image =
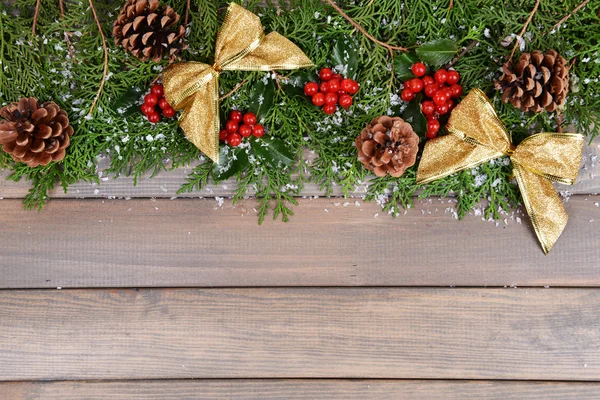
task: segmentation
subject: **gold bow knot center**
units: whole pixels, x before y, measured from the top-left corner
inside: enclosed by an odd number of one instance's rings
[[[221,66],[219,64],[215,62],[211,67],[214,72],[217,75],[219,75],[223,70]]]
[[[511,157],[514,153],[516,149],[516,146],[512,144],[509,145],[509,146],[504,152],[506,156]]]

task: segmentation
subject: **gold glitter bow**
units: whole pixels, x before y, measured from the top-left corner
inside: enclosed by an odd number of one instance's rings
[[[427,183],[502,156],[509,156],[527,210],[544,253],[548,253],[564,229],[568,218],[561,201],[551,182],[574,184],[577,176],[581,158],[584,139],[582,135],[573,133],[539,133],[526,138],[516,148],[512,143],[511,137],[497,116],[487,96],[480,89],[473,89],[453,111],[449,120],[448,127],[450,134],[427,142],[417,173],[417,183]]]
[[[163,82],[166,99],[175,110],[184,110],[179,119],[179,123],[188,138],[204,153],[218,164],[219,150],[219,104],[218,75],[225,70],[257,70],[268,71],[276,69],[293,69],[313,66],[314,65],[300,49],[285,37],[275,32],[264,35],[259,17],[235,3],[231,3],[217,37],[215,51],[215,61],[212,66],[197,62],[182,62],[174,64],[163,72]]]

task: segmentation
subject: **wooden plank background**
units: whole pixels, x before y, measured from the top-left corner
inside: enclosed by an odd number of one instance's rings
[[[600,396],[600,387],[597,383],[577,382],[527,382],[493,381],[381,380],[253,380],[175,380],[99,381],[34,382],[0,383],[0,398],[16,400],[34,399],[61,400],[105,400],[109,398],[115,400],[148,400],[169,399],[190,400],[296,400],[311,399],[334,400],[461,400],[469,399],[488,400],[597,400]]]
[[[600,254],[597,231],[600,215],[598,143],[587,149],[577,186],[556,188],[574,194],[564,203],[571,220],[550,255],[544,257],[527,216],[520,209],[497,222],[484,221],[477,211],[458,222],[453,216],[454,198],[417,201],[413,209],[395,219],[383,213],[379,205],[363,202],[364,187],[357,188],[352,199],[324,198],[317,185],[308,185],[290,223],[268,220],[259,227],[253,198],[232,206],[233,180],[173,199],[189,170],[162,172],[154,179],[143,178],[135,189],[129,177],[102,177],[101,185],[76,184],[66,194],[57,188],[42,213],[23,211],[20,200],[28,190],[27,182],[5,182],[6,171],[0,171],[0,318],[0,399],[240,399],[244,400],[473,399],[584,400],[600,398]]]

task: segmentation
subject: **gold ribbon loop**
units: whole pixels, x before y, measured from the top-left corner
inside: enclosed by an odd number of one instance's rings
[[[258,70],[267,71],[277,69],[292,69],[310,67],[314,65],[298,47],[286,38],[274,31],[265,36],[259,17],[235,3],[231,3],[217,37],[215,48],[215,60],[212,65],[196,62],[181,62],[172,65],[163,72],[163,82],[166,100],[177,110],[184,110],[178,121],[186,135],[198,148],[215,162],[219,163],[219,137],[219,103],[218,77],[223,70]]]
[[[417,173],[417,183],[427,183],[502,156],[509,156],[512,163],[514,175],[520,188],[524,203],[544,252],[548,253],[564,229],[568,218],[561,201],[551,182],[574,184],[578,173],[582,153],[584,136],[574,133],[539,133],[526,138],[517,146],[513,146],[511,137],[497,116],[490,101],[480,89],[473,89],[452,112],[448,125],[450,134],[427,142]]]

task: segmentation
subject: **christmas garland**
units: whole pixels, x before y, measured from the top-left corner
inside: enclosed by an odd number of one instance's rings
[[[216,183],[235,176],[239,185],[233,201],[243,198],[250,187],[256,193],[260,223],[271,208],[274,218],[288,219],[305,182],[309,179],[320,184],[326,195],[338,186],[345,195],[368,181],[366,199],[382,202],[385,211],[396,216],[417,197],[456,195],[459,218],[481,201],[486,201],[485,217],[500,218],[499,212],[516,206],[522,200],[506,156],[425,184],[415,183],[422,147],[430,138],[447,134],[445,124],[452,108],[474,87],[485,92],[516,145],[535,132],[560,132],[568,126],[592,140],[600,125],[600,6],[597,1],[540,1],[508,2],[465,0],[455,1],[388,0],[347,2],[292,0],[283,5],[250,1],[242,5],[259,16],[265,33],[277,32],[298,46],[317,67],[287,71],[219,71],[221,135],[218,164],[204,156],[179,128],[174,107],[162,99],[164,89],[158,84],[166,67],[175,61],[215,62],[215,41],[228,5],[210,0],[129,1],[130,16],[122,0],[2,0],[0,16],[0,97],[3,108],[1,167],[12,169],[11,180],[30,179],[34,185],[23,202],[27,208],[39,208],[48,200],[47,191],[59,183],[65,190],[76,181],[98,182],[97,157],[108,155],[111,161],[109,173],[138,176],[199,161],[180,191],[193,191],[210,181]],[[389,150],[390,158],[374,152],[378,144]],[[378,130],[387,134],[386,139],[376,140]],[[146,20],[134,21],[139,10]],[[26,140],[23,132],[33,132]],[[309,161],[304,154],[314,153]]]

